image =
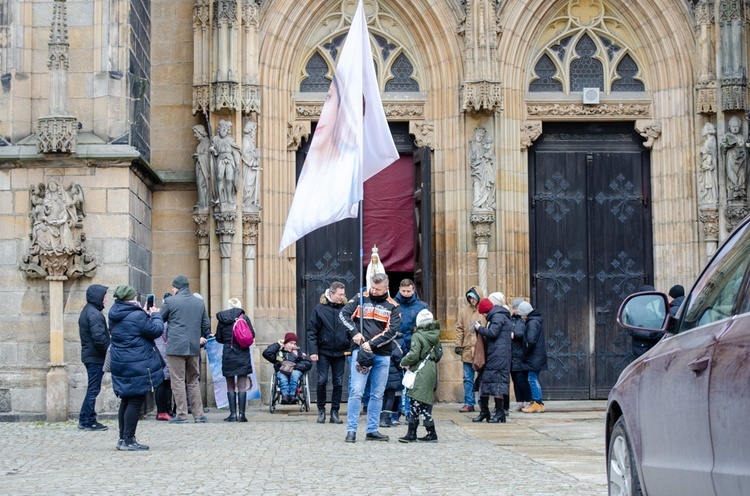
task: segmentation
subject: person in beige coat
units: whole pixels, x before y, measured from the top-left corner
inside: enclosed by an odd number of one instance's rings
[[[472,286],[466,293],[467,305],[461,308],[456,326],[455,351],[461,358],[463,369],[464,403],[459,412],[471,412],[475,411],[475,399],[474,386],[475,372],[473,367],[474,351],[476,343],[476,335],[474,332],[473,322],[479,321],[481,325],[485,325],[485,319],[477,310],[478,303],[483,297],[482,290],[476,286]]]

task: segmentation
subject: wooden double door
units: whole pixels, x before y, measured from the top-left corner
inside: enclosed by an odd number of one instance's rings
[[[649,154],[632,123],[545,123],[544,133],[529,151],[531,302],[543,314],[549,369],[541,377],[545,398],[554,399],[606,398],[622,370],[632,359],[630,337],[616,324],[616,315],[622,300],[645,284],[653,284],[653,269]]]
[[[414,279],[420,299],[428,302],[432,301],[432,282],[430,178],[430,150],[426,148],[415,148],[406,123],[390,123],[391,132],[401,159],[379,174],[400,174],[397,179],[411,181],[413,188],[406,193],[411,197],[407,202],[408,214],[413,220],[410,232],[404,232],[378,212],[368,211],[368,183],[365,183],[365,214],[364,225],[368,227],[368,217],[376,220],[365,236],[366,243],[397,234],[399,243],[413,244],[413,262],[409,271],[392,272],[387,259],[382,259],[390,278],[391,296],[396,294],[401,276]],[[362,245],[360,227],[360,218],[343,220],[316,230],[299,240],[296,245],[297,259],[297,332],[302,349],[306,351],[306,327],[314,308],[319,302],[321,296],[334,280],[346,284],[346,294],[351,299],[357,292],[362,280],[363,268],[360,264],[360,249]],[[316,400],[317,369],[315,365],[309,376],[312,399]],[[305,144],[297,154],[297,177],[301,170],[309,144]],[[364,265],[369,262],[371,245],[363,246]],[[347,368],[343,398],[347,400],[348,368]],[[386,191],[377,196],[385,202],[390,201]],[[383,226],[384,233],[380,237],[377,226]],[[327,392],[330,397],[330,385]]]

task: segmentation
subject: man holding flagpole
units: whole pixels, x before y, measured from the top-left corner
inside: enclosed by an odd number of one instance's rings
[[[338,61],[333,80],[324,103],[308,155],[301,171],[282,237],[279,252],[314,230],[346,218],[356,218],[363,198],[363,182],[393,163],[399,156],[389,130],[372,61],[372,54],[362,1],[360,0]]]

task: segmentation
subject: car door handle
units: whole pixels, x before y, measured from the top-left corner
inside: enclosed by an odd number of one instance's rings
[[[692,361],[688,363],[688,368],[694,372],[698,373],[706,370],[708,366],[711,358],[706,356]]]

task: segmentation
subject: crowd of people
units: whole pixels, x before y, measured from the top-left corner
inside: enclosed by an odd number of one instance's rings
[[[317,365],[317,423],[347,424],[345,442],[356,443],[360,412],[366,413],[365,441],[388,441],[390,437],[378,430],[400,424],[403,415],[408,428],[400,443],[438,441],[432,410],[438,383],[438,363],[443,356],[439,325],[426,303],[419,299],[413,280],[402,279],[397,296],[390,298],[388,275],[381,272],[368,276],[368,286],[348,301],[344,284],[335,280],[322,295],[306,327],[306,353],[299,348],[297,333],[289,332],[261,353],[273,366],[282,405],[298,402],[302,376]],[[251,388],[252,359],[247,346],[241,346],[234,333],[237,321],[243,320],[255,336],[251,323],[237,298],[229,299],[226,310],[218,311],[216,331],[211,335],[209,318],[201,294],[190,292],[188,279],[180,274],[172,281],[172,291],[164,295],[162,307],[140,305],[135,288],[125,285],[117,286],[107,320],[103,313],[109,288],[94,283],[86,291],[86,304],[79,317],[82,360],[88,375],[87,390],[80,411],[78,428],[90,431],[108,430],[97,419],[95,407],[105,370],[111,372],[114,393],[120,398],[117,450],[142,451],[150,449],[136,440],[137,425],[149,392],[154,394],[158,420],[176,424],[186,423],[191,412],[195,423],[207,422],[200,391],[200,350],[213,335],[222,347],[222,375],[226,378],[229,413],[226,422],[246,422],[247,391]],[[509,306],[502,292],[493,292],[486,297],[477,285],[465,292],[466,304],[460,309],[455,330],[455,352],[462,362],[464,403],[459,412],[475,412],[478,397],[479,412],[472,422],[505,423],[510,411],[510,385],[512,380],[516,402],[514,410],[526,413],[545,412],[540,373],[548,368],[543,314],[526,300],[516,297]],[[634,355],[638,356],[654,345],[658,337],[644,331],[627,330],[633,337]],[[347,362],[350,370],[346,422],[339,417]],[[677,285],[670,289],[672,316],[684,300],[684,287]],[[329,376],[332,383],[329,418],[327,414]],[[424,437],[416,437],[420,422],[427,432]],[[650,286],[643,286],[638,292],[655,290]]]

